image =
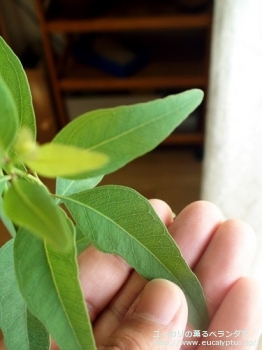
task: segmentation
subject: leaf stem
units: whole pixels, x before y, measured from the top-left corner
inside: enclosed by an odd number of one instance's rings
[[[11,175],[4,175],[0,177],[0,183],[3,182],[5,182],[11,180],[12,176],[11,178]],[[0,175],[2,175],[1,173]]]
[[[39,178],[36,173],[31,174],[31,173],[24,171],[15,167],[13,167],[10,171],[10,179],[13,179],[17,177],[15,176],[21,177],[27,179],[31,180],[30,181],[35,183],[41,186],[45,186],[41,180]]]

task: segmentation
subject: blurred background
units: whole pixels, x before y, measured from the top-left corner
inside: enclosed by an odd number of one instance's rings
[[[196,111],[154,151],[104,179],[102,183],[113,183],[131,186],[148,198],[157,197],[166,201],[176,213],[192,201],[203,199],[211,201],[220,207],[225,216],[247,220],[257,233],[258,245],[256,258],[249,272],[261,279],[262,261],[262,163],[261,158],[262,136],[262,4],[261,0],[212,1],[208,0],[119,1],[83,0],[10,0],[0,2],[0,30],[2,35],[20,58],[26,70],[32,91],[38,126],[38,139],[40,143],[51,140],[54,134],[71,119],[88,110],[146,101],[196,87],[205,90],[205,99],[200,108]]]
[[[152,100],[195,87],[207,90],[212,13],[213,7],[212,2],[204,0],[187,1],[181,0],[147,1],[129,1],[123,2],[116,0],[105,3],[100,0],[52,0],[48,1],[36,0],[12,0],[7,2],[1,2],[2,34],[21,60],[25,69],[31,86],[38,124],[38,139],[40,143],[51,140],[54,134],[70,120],[90,110]],[[103,183],[118,183],[133,187],[148,198],[158,197],[168,202],[175,212],[179,212],[185,205],[200,198],[200,183],[204,136],[205,102],[174,132],[169,136],[157,150],[104,179]]]

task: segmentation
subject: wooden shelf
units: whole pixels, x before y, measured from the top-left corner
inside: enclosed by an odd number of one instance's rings
[[[143,17],[135,18],[124,17],[122,18],[115,17],[109,18],[99,18],[87,20],[69,20],[61,19],[51,20],[47,22],[47,28],[49,32],[78,33],[88,32],[115,31],[145,30],[160,29],[180,29],[201,28],[205,28],[211,24],[211,14],[204,14],[202,15],[194,16],[190,15],[174,16]]]
[[[113,0],[103,5],[103,12],[90,14],[88,6],[82,8],[75,6],[71,8],[65,8],[56,5],[63,0],[51,1],[49,8],[45,8],[43,0],[35,0],[43,42],[47,65],[59,123],[62,128],[67,122],[67,117],[63,99],[63,93],[88,92],[96,92],[111,93],[115,91],[179,91],[196,87],[206,90],[208,79],[209,39],[212,20],[212,5],[210,4],[195,12],[185,11],[173,0],[166,0],[162,2],[147,0],[129,0],[125,2],[118,0]],[[52,38],[55,33],[62,34],[71,43],[83,34],[102,35],[119,35],[124,36],[137,35],[142,45],[149,46],[148,62],[133,74],[122,78],[110,75],[90,65],[77,62],[70,50],[70,44],[59,58],[54,50]],[[174,133],[163,143],[168,144],[201,144],[203,140],[203,130],[190,133]],[[196,37],[196,32],[201,38],[200,43]],[[204,125],[202,120],[198,125]]]
[[[177,145],[175,144],[184,145],[202,145],[204,140],[204,136],[202,132],[190,132],[186,133],[185,132],[177,134],[175,133],[174,133],[164,140],[163,144],[166,145]]]
[[[212,17],[211,6],[206,6],[204,10],[191,13],[183,10],[174,0],[161,2],[157,1],[141,0],[128,0],[124,1],[111,0],[110,5],[105,3],[92,15],[88,6],[77,7],[57,6],[56,1],[52,2],[46,15],[46,27],[49,32],[62,32],[67,33],[71,32],[108,31],[120,31],[162,29],[205,28],[211,25]]]
[[[129,77],[119,78],[111,76],[91,66],[80,64],[74,61],[70,61],[66,70],[58,82],[60,89],[64,91],[83,90],[101,90],[136,89],[170,89],[187,88],[193,86],[205,88],[207,81],[207,76],[205,73],[205,68],[203,62],[199,61],[183,62],[176,62],[168,60],[170,61],[154,61],[147,64],[135,74]]]

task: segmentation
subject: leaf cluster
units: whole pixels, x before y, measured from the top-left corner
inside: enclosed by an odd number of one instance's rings
[[[1,37],[0,39],[0,218],[11,234],[10,240],[0,249],[0,327],[3,333],[7,349],[50,349],[50,335],[61,349],[96,349],[90,321],[80,284],[78,274],[77,255],[90,244],[105,252],[120,255],[139,273],[147,279],[166,278],[176,283],[184,290],[189,306],[189,320],[196,329],[204,328],[208,318],[203,292],[199,282],[187,265],[175,243],[147,200],[134,190],[121,186],[97,186],[103,177],[156,147],[164,139],[200,104],[204,94],[199,90],[195,89],[146,103],[98,110],[79,116],[58,133],[52,142],[40,145],[36,142],[35,118],[31,95],[26,76],[19,60]],[[37,175],[56,178],[56,193],[51,194]]]

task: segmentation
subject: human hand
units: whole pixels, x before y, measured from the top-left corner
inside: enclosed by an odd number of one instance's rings
[[[156,211],[168,228],[170,233],[179,246],[184,257],[202,284],[206,297],[211,320],[207,331],[208,337],[190,337],[183,340],[198,341],[199,345],[183,346],[183,348],[196,348],[204,350],[206,346],[220,348],[227,345],[227,349],[250,349],[258,337],[262,324],[261,318],[262,306],[259,285],[253,278],[242,277],[248,268],[253,256],[255,248],[255,234],[248,224],[238,220],[229,220],[225,221],[217,207],[210,203],[202,201],[193,203],[184,209],[173,222],[171,209],[162,201],[152,200],[151,202]],[[187,324],[187,307],[185,298],[181,290],[171,282],[159,279],[148,282],[131,269],[120,257],[99,252],[91,246],[79,256],[80,272],[80,277],[85,297],[93,324],[94,333],[99,350],[111,349],[117,350],[180,349],[182,344],[181,333],[185,331],[195,331]],[[180,333],[180,337],[172,337],[175,331]]]
[[[152,199],[151,203],[179,246],[185,259],[198,277],[203,287],[207,300],[211,321],[207,331],[208,337],[185,337],[183,341],[197,341],[199,345],[182,345],[183,338],[181,334],[186,331],[191,332],[195,331],[187,324],[187,307],[184,295],[180,289],[171,282],[159,279],[148,282],[131,269],[120,257],[99,252],[91,246],[79,256],[80,279],[92,322],[98,350],[149,350],[159,349],[172,350],[187,349],[205,350],[205,346],[218,350],[226,345],[227,350],[235,348],[241,350],[246,349],[250,350],[254,346],[262,325],[261,316],[262,309],[261,294],[258,283],[254,279],[242,277],[248,268],[253,256],[255,245],[255,236],[253,230],[244,222],[237,220],[224,220],[218,208],[207,202],[195,202],[184,209],[173,222],[171,210],[164,202]],[[51,350],[58,349],[54,343]]]

